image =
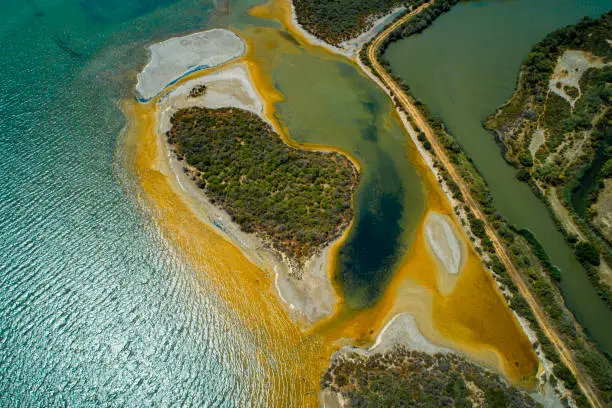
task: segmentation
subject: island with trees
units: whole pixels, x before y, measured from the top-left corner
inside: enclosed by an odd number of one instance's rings
[[[358,169],[345,155],[334,152],[304,150],[287,145],[271,126],[255,114],[239,108],[212,109],[201,107],[192,107],[176,111],[171,119],[171,128],[166,135],[179,160],[184,160],[185,170],[205,193],[210,202],[227,212],[244,232],[255,234],[266,242],[270,248],[283,254],[292,265],[294,272],[299,274],[305,261],[338,237],[350,223],[353,216],[352,196],[359,179]]]
[[[516,91],[508,102],[486,121],[485,126],[495,134],[503,149],[506,160],[517,168],[516,178],[529,184],[538,196],[545,201],[556,217],[560,228],[574,248],[578,258],[585,267],[600,296],[612,307],[611,277],[608,270],[612,260],[612,113],[610,109],[612,98],[612,11],[597,19],[585,18],[577,24],[556,30],[534,46],[522,64]]]
[[[294,0],[293,2],[298,22],[309,32],[330,44],[335,45],[355,37],[367,30],[376,18],[389,12],[395,7],[411,5],[420,2],[416,0],[340,0],[330,1],[308,0]]]
[[[437,353],[431,354],[397,345],[387,351],[379,353],[365,353],[361,351],[342,350],[336,354],[322,380],[322,388],[341,395],[347,406],[354,407],[485,407],[512,407],[523,408],[540,406],[525,392],[508,384],[498,375],[473,363],[454,353]]]

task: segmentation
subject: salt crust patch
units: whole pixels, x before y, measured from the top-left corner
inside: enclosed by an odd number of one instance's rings
[[[156,96],[169,85],[174,83],[181,78],[195,71],[220,65],[244,54],[246,50],[246,46],[243,40],[231,31],[223,29],[213,29],[185,36],[172,38],[149,46],[150,61],[138,75],[137,79],[136,92],[139,96],[138,100],[145,102]]]

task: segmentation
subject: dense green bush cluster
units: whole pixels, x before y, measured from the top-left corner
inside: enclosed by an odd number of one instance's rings
[[[612,12],[608,12],[598,19],[594,19],[586,17],[575,25],[562,28],[551,33],[533,47],[525,60],[521,69],[524,73],[524,78],[528,87],[534,89],[527,91],[531,94],[542,93],[548,86],[548,80],[556,65],[557,59],[566,50],[585,50],[599,56],[610,56],[610,48],[606,40],[609,39],[612,22]]]
[[[582,231],[588,241],[574,246],[577,258],[583,265],[591,282],[607,305],[612,308],[612,292],[607,284],[602,281],[598,273],[599,256],[595,257],[594,252],[600,252],[608,264],[612,264],[612,238],[592,224],[596,213],[590,208],[597,200],[604,186],[604,179],[612,175],[606,172],[606,151],[612,144],[612,66],[588,69],[580,79],[580,89],[563,87],[575,97],[574,106],[557,94],[549,91],[549,81],[559,58],[566,50],[581,50],[602,57],[607,61],[612,60],[612,49],[607,42],[612,36],[612,12],[608,12],[598,19],[585,18],[576,25],[562,28],[550,34],[534,46],[521,66],[521,73],[516,91],[508,103],[499,109],[496,115],[487,120],[486,127],[498,135],[508,161],[519,169],[515,177],[521,181],[527,182],[538,196],[542,198],[556,217],[548,198],[550,194],[558,194],[571,219]],[[533,158],[528,149],[536,129],[544,134],[544,141]],[[560,231],[570,238],[562,224],[558,222]],[[590,256],[585,256],[585,248],[592,249]],[[557,88],[563,88],[559,82]]]
[[[294,258],[300,260],[311,255],[321,246],[339,236],[352,218],[352,194],[358,181],[358,169],[344,156],[337,153],[317,152],[298,149],[286,145],[270,126],[254,114],[244,110],[232,108],[212,109],[194,107],[177,111],[171,119],[172,128],[167,134],[169,143],[174,145],[177,155],[195,169],[196,182],[204,190],[211,201],[224,209],[245,232],[254,232],[268,239],[273,247]]]
[[[402,38],[421,32],[428,27],[442,14],[450,10],[452,6],[453,6],[459,2],[459,0],[435,0],[431,5],[409,20],[395,31],[389,35],[385,41],[381,46],[381,52],[384,52],[389,44]],[[426,1],[420,0],[419,5]]]
[[[512,227],[516,232],[522,236],[530,245],[535,255],[541,263],[545,266],[547,270],[550,274],[553,279],[557,282],[561,280],[561,275],[559,269],[553,265],[548,255],[540,243],[533,234],[532,232],[527,229],[523,229],[517,230]]]
[[[355,37],[368,28],[369,23],[373,17],[389,12],[392,8],[402,5],[408,6],[417,2],[408,0],[336,0],[332,1],[312,0],[293,0],[298,22],[313,34],[331,44],[336,45],[351,38]]]
[[[527,394],[509,385],[497,375],[474,364],[455,354],[429,354],[397,346],[387,352],[365,355],[355,352],[343,351],[336,355],[330,367],[325,374],[322,381],[322,387],[342,394],[350,407],[472,407],[474,401],[480,402],[479,406],[492,408],[505,407],[534,407],[539,406]]]

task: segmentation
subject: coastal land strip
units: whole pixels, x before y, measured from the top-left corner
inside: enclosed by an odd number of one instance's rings
[[[166,142],[166,134],[171,128],[171,119],[178,110],[194,107],[204,107],[213,109],[232,107],[250,111],[275,128],[278,134],[281,132],[273,117],[265,114],[264,103],[260,95],[253,85],[250,70],[251,64],[246,61],[236,61],[226,66],[219,67],[210,73],[192,74],[176,83],[170,83],[155,103],[157,126],[156,130],[159,147],[169,165],[169,180],[180,193],[188,198],[188,203],[206,224],[215,229],[240,248],[251,261],[274,277],[274,284],[281,298],[296,321],[308,326],[331,314],[337,301],[331,282],[328,276],[330,267],[329,254],[336,249],[343,238],[343,234],[308,258],[300,267],[303,271],[297,272],[296,267],[283,252],[272,249],[264,239],[251,233],[245,233],[228,214],[210,201],[194,183],[192,172],[188,171],[185,161],[173,154],[172,149]],[[206,89],[201,95],[195,97],[190,94],[192,90],[202,86]],[[321,151],[336,151],[311,146],[310,150]],[[217,38],[219,29],[210,31]],[[202,39],[207,32],[199,33]]]
[[[610,209],[601,203],[612,200],[605,186],[612,177],[612,118],[610,94],[612,74],[612,11],[596,19],[584,19],[577,24],[556,30],[534,45],[522,63],[515,93],[485,123],[485,127],[494,134],[506,161],[517,169],[517,179],[528,184],[539,198],[546,204],[558,226],[586,272],[597,293],[608,308],[612,308],[612,276],[609,271],[612,260],[612,233],[604,220],[610,216]]]
[[[470,221],[473,233],[476,225],[482,230],[482,240],[490,242],[491,250],[511,278],[521,296],[527,303],[533,314],[533,324],[537,324],[550,341],[561,360],[555,363],[555,375],[563,372],[558,368],[568,367],[572,375],[562,377],[569,382],[569,386],[573,386],[575,397],[585,398],[591,406],[600,407],[604,406],[590,379],[586,378],[578,368],[574,355],[560,336],[557,328],[553,325],[512,261],[496,230],[484,215],[479,204],[461,176],[450,161],[444,148],[440,144],[438,132],[434,131],[427,118],[416,105],[414,100],[398,82],[398,78],[394,76],[380,63],[381,47],[389,44],[388,37],[408,22],[412,17],[433,4],[436,8],[436,1],[425,3],[415,11],[406,14],[397,20],[364,48],[361,55],[366,66],[364,70],[372,75],[373,79],[393,98],[395,104],[407,120],[410,134],[424,156],[428,157],[431,151],[432,156],[428,163],[434,162],[442,175],[439,179],[440,183],[446,184],[446,191],[453,190],[453,196],[461,201],[471,217]],[[541,350],[539,354],[544,367],[549,366]],[[409,27],[406,35],[416,32]],[[563,389],[558,389],[559,394],[563,396]],[[401,35],[393,38],[395,40],[403,36]],[[580,395],[580,390],[584,396]]]
[[[502,372],[514,382],[532,385],[537,366],[535,354],[518,321],[508,310],[502,297],[474,249],[470,247],[468,261],[455,290],[448,296],[443,295],[436,280],[436,273],[430,272],[440,270],[425,247],[423,221],[416,232],[417,242],[414,242],[383,297],[373,310],[363,313],[363,318],[372,327],[382,328],[394,315],[403,311],[409,311],[414,314],[427,338],[435,339],[437,344],[457,350],[487,366]],[[303,36],[303,30],[296,26],[290,1],[273,1],[249,10],[250,14],[263,18],[276,19],[301,43],[318,48],[338,54],[334,47],[319,41],[312,42]],[[416,164],[424,178],[428,193],[427,205],[430,210],[444,214],[459,225],[459,221],[451,208],[448,191],[441,192],[435,179],[427,166],[415,149],[409,152],[411,163]],[[487,305],[490,315],[504,315],[508,313],[509,319],[495,329],[484,330],[487,323],[479,320],[485,316],[477,315],[482,311],[471,308],[480,301]],[[476,287],[480,288],[479,296],[472,295],[475,304],[461,304],[459,300],[476,291]],[[514,343],[514,350],[510,351],[502,333],[519,340]],[[415,283],[433,292],[433,299],[416,287]],[[463,331],[467,326],[479,333],[480,338]],[[430,305],[434,311],[434,325],[429,313],[424,305]],[[417,307],[416,301],[404,301],[409,297],[422,300]],[[512,355],[521,359],[512,363],[507,359]],[[376,315],[384,317],[376,322],[370,320]],[[477,321],[484,326],[472,326]],[[471,286],[465,285],[468,281],[472,281]]]

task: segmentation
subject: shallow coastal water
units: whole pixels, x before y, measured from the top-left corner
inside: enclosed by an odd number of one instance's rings
[[[419,234],[426,207],[449,213],[431,176],[421,177],[427,171],[391,111],[390,101],[350,63],[294,40],[276,22],[247,16],[245,11],[252,2],[233,3],[229,16],[201,2],[69,2],[30,3],[25,9],[0,5],[11,17],[0,33],[7,50],[0,58],[6,81],[0,92],[0,144],[4,165],[0,201],[0,281],[0,405],[75,405],[308,406],[316,404],[320,376],[332,351],[352,338],[359,344],[369,344],[394,311],[411,311],[430,340],[461,350],[519,381],[534,374],[535,360],[529,344],[474,255],[452,296],[444,296],[436,289],[435,264],[429,259]],[[238,27],[259,50],[252,58],[270,71],[262,80],[281,91],[286,99],[277,105],[279,118],[294,139],[344,148],[362,163],[363,181],[357,199],[358,223],[345,245],[339,273],[354,274],[356,282],[340,279],[341,287],[356,300],[349,310],[340,307],[336,316],[305,333],[294,323],[274,291],[271,277],[251,264],[236,247],[202,224],[168,185],[157,155],[150,108],[132,99],[135,74],[146,61],[144,45],[181,33],[229,24]],[[321,80],[295,83],[290,64],[300,64],[305,79],[316,74]],[[116,104],[120,99],[131,128],[122,136],[124,119]],[[380,297],[372,308],[356,308]],[[393,266],[404,265],[395,276]]]
[[[390,46],[386,54],[395,72],[406,80],[414,95],[427,104],[433,113],[441,117],[484,176],[494,197],[494,204],[509,222],[523,228],[530,228],[542,244],[553,261],[562,271],[561,287],[568,307],[602,349],[610,351],[612,347],[612,332],[608,329],[612,315],[600,299],[586,277],[586,273],[557,229],[545,206],[535,197],[526,184],[518,182],[514,176],[515,170],[505,163],[493,138],[480,124],[483,120],[510,97],[514,89],[520,64],[534,44],[554,29],[577,22],[584,15],[597,16],[609,9],[609,2],[598,0],[581,1],[575,0],[551,0],[534,2],[525,0],[507,1],[493,0],[460,4],[440,18],[422,34],[405,39]]]
[[[0,157],[2,161],[0,196],[0,406],[168,406],[176,403],[195,406],[239,406],[265,404],[265,388],[253,388],[244,378],[256,377],[256,359],[244,361],[250,354],[256,356],[256,334],[246,332],[202,275],[189,267],[183,256],[171,247],[153,223],[150,211],[133,195],[138,189],[122,162],[126,152],[115,148],[125,118],[115,105],[116,98],[131,93],[137,68],[146,61],[145,44],[181,31],[199,28],[212,18],[213,3],[157,1],[80,2],[56,1],[2,2],[0,36],[4,51],[0,56],[3,81],[0,91]]]

